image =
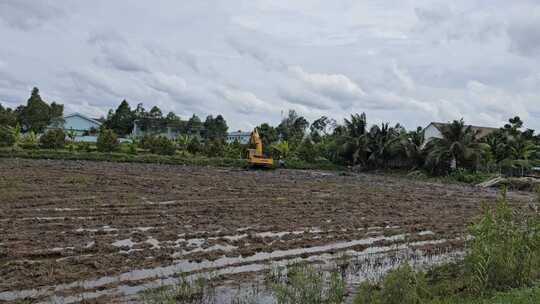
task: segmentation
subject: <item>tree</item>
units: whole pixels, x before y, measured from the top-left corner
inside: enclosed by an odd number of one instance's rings
[[[12,147],[16,142],[16,136],[13,127],[8,126],[0,125],[0,147]]]
[[[304,117],[300,116],[293,110],[289,110],[288,116],[282,120],[280,124],[277,128],[278,133],[282,140],[287,140],[295,147],[303,140],[306,130],[309,125],[309,123]]]
[[[317,157],[317,152],[313,143],[310,138],[307,138],[302,141],[296,152],[299,158],[304,161],[309,162],[314,162]]]
[[[222,115],[219,115],[214,119],[212,115],[208,115],[203,125],[204,127],[204,136],[207,140],[214,141],[218,140],[224,142],[227,136],[227,132],[228,128],[227,124]]]
[[[291,150],[287,141],[281,141],[272,145],[272,149],[274,150],[274,156],[279,159],[286,159],[289,157]]]
[[[186,125],[186,132],[191,135],[200,135],[201,131],[202,131],[203,125],[200,118],[197,115],[193,114],[193,115],[188,121]]]
[[[26,106],[22,106],[17,109],[19,122],[21,125],[24,131],[42,132],[46,127],[50,125],[54,119],[56,123],[63,114],[63,106],[54,103],[54,108],[52,108],[45,102],[44,102],[39,94],[39,88],[34,87]]]
[[[376,168],[383,167],[387,167],[389,160],[397,157],[401,146],[399,145],[400,133],[403,130],[399,124],[394,127],[389,127],[389,123],[383,123],[380,127],[377,125],[372,126],[368,134],[368,150],[369,155],[367,159],[369,165]]]
[[[17,116],[15,112],[10,108],[4,108],[0,102],[0,126],[9,126],[14,127],[17,123]]]
[[[106,121],[104,124],[106,128],[110,129],[120,136],[124,136],[128,135],[132,132],[136,115],[136,112],[132,111],[129,103],[125,100],[123,100],[114,112],[110,110]]]
[[[271,146],[279,139],[277,130],[273,127],[271,126],[267,123],[264,123],[257,127],[257,128],[261,139],[263,144],[263,152],[268,155],[271,151]]]
[[[447,125],[443,125],[440,130],[442,134],[442,138],[433,138],[427,144],[426,148],[428,152],[426,160],[426,164],[433,173],[443,173],[447,172],[452,168],[477,169],[484,153],[489,147],[485,144],[480,142],[477,138],[477,132],[473,131],[471,126],[465,126],[463,119],[458,121],[456,120]]]
[[[195,154],[200,153],[202,149],[199,139],[195,136],[191,138],[191,141],[190,141],[188,146],[187,147],[188,152],[192,153],[190,154]]]
[[[367,122],[366,113],[359,114],[352,114],[350,120],[346,119],[344,121],[344,128],[337,129],[340,135],[337,140],[340,147],[339,154],[349,163],[355,165],[359,164],[364,166],[367,165],[367,161],[369,154],[369,138],[367,134]]]
[[[50,121],[49,123],[51,127],[56,128],[62,128],[65,122],[63,118],[64,105],[56,103],[57,102],[52,102],[50,106]]]
[[[336,121],[325,116],[323,116],[313,122],[310,127],[310,135],[312,140],[316,143],[322,141],[323,137],[327,136],[332,133],[332,132],[336,126]]]
[[[119,143],[118,138],[114,131],[111,129],[106,128],[102,128],[98,136],[96,145],[99,152],[112,152],[117,150],[119,146]]]
[[[406,157],[411,163],[414,169],[422,168],[424,166],[425,156],[425,150],[423,149],[425,144],[425,138],[424,133],[422,127],[418,127],[415,131],[411,131],[402,135],[400,141],[401,146]]]

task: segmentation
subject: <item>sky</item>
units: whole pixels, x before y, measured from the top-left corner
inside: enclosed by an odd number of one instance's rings
[[[402,0],[398,1],[370,0],[162,0],[150,1],[128,0],[0,0],[0,104],[14,107],[27,101],[32,87],[37,86],[46,101],[64,103],[66,113],[78,112],[99,118],[125,99],[134,107],[142,102],[147,110],[156,104],[165,113],[172,111],[185,119],[195,113],[204,119],[209,114],[222,114],[232,130],[247,130],[263,122],[277,124],[290,108],[311,120],[324,115],[339,121],[353,113],[367,112],[368,123],[399,122],[408,128],[463,118],[469,124],[499,127],[511,116],[520,115],[527,127],[540,129],[540,2],[536,0],[458,0],[452,1]]]

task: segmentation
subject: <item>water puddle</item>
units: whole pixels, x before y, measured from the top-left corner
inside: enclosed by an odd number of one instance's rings
[[[382,247],[370,247],[361,251],[356,251],[349,249],[359,245],[364,245],[368,246],[381,241],[394,242],[406,240],[407,234],[402,234],[387,237],[381,236],[349,241],[339,242],[318,246],[280,250],[269,252],[258,252],[250,256],[227,257],[223,256],[213,261],[204,260],[199,262],[184,260],[178,260],[172,265],[146,269],[140,269],[127,272],[114,276],[103,277],[96,280],[88,280],[46,287],[40,289],[16,291],[6,291],[0,293],[0,300],[12,301],[23,298],[37,298],[49,296],[74,289],[91,290],[111,284],[117,284],[121,286],[101,291],[80,294],[76,297],[78,302],[83,294],[85,300],[108,294],[116,294],[127,295],[144,290],[146,285],[150,284],[148,288],[159,287],[158,283],[162,284],[164,280],[173,280],[174,276],[180,273],[204,272],[210,271],[214,274],[232,274],[242,272],[254,272],[268,269],[272,263],[285,264],[298,260],[327,262],[333,258],[340,252],[344,251],[352,257],[376,254],[398,250],[404,250],[412,246],[421,246],[427,244],[443,243],[447,240],[428,241]],[[136,244],[130,238],[114,242],[112,246],[132,248]],[[154,280],[160,281],[136,286],[123,286],[126,285],[133,285],[133,281]],[[57,297],[55,303],[72,303],[74,299],[67,297],[61,299]],[[231,250],[236,249],[225,245],[217,245],[211,250]],[[155,239],[149,238],[151,245],[159,246]],[[200,245],[201,241],[191,241],[195,245]]]

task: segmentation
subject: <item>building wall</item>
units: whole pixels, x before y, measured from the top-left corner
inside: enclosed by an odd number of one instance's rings
[[[99,129],[100,125],[90,121],[78,116],[70,116],[72,117],[65,118],[64,129],[68,130],[72,129],[76,131],[88,131],[92,128]]]
[[[236,141],[237,141],[241,144],[248,144],[250,140],[250,136],[240,136],[228,135],[227,139],[227,143],[232,143]]]
[[[442,138],[442,135],[440,131],[432,124],[429,125],[429,126],[425,128],[424,132],[424,136],[426,141],[430,139],[431,138]]]

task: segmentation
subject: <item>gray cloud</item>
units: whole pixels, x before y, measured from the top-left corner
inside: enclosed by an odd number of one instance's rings
[[[471,123],[497,125],[516,114],[524,117],[531,127],[540,128],[537,109],[540,98],[540,63],[539,4],[532,0],[505,1],[501,0],[404,1],[388,3],[377,1],[292,1],[283,0],[183,1],[163,0],[158,7],[146,2],[134,5],[126,0],[106,1],[0,0],[0,36],[6,41],[0,49],[0,102],[18,103],[27,100],[31,86],[38,86],[47,98],[66,104],[66,111],[82,111],[94,116],[103,115],[125,98],[133,105],[142,101],[147,108],[158,104],[164,112],[174,111],[184,117],[195,113],[203,117],[209,114],[223,113],[233,129],[250,128],[262,122],[279,123],[281,112],[293,107],[310,119],[323,115],[339,119],[353,112],[366,111],[371,122],[402,121],[408,128],[426,124],[432,120],[449,120],[463,117]]]
[[[55,6],[52,1],[15,0],[17,1],[5,0],[0,2],[0,20],[9,26],[21,30],[29,30],[41,26],[50,20],[60,17],[64,14],[60,8]]]

